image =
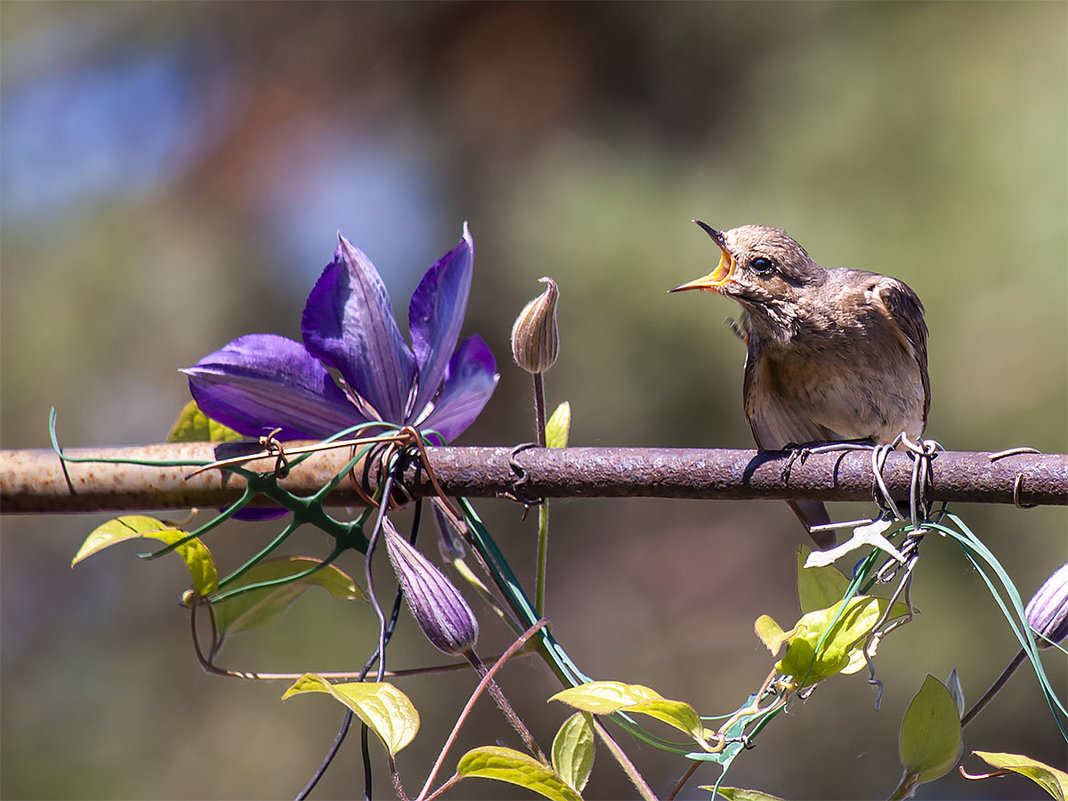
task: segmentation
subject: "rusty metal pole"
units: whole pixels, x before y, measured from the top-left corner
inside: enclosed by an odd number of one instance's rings
[[[527,475],[518,490],[526,497],[645,497],[711,499],[759,499],[808,498],[827,501],[872,500],[874,481],[869,451],[817,453],[791,463],[789,453],[715,449],[608,448],[526,449],[515,455],[508,447],[450,447],[428,449],[429,464],[446,494],[485,498],[512,494],[521,475]],[[0,510],[5,514],[73,513],[222,506],[237,498],[245,482],[234,474],[216,469],[187,478],[195,466],[233,453],[234,444],[188,443],[122,448],[84,448],[64,450],[68,458],[124,461],[67,462],[66,471],[57,455],[49,450],[0,450]],[[938,452],[932,460],[927,497],[933,500],[1068,506],[1068,456],[1023,452],[992,459],[991,454],[974,452]],[[311,494],[339,472],[351,456],[348,450],[314,453],[279,482],[285,489],[302,494]],[[913,463],[907,453],[893,451],[887,459],[882,476],[895,497],[907,498]],[[433,491],[425,472],[411,470],[404,482],[413,496],[428,495]],[[330,498],[333,504],[360,505],[361,499],[346,480]],[[271,457],[246,465],[249,469],[270,473],[276,463]],[[146,462],[170,462],[169,466],[149,466]]]

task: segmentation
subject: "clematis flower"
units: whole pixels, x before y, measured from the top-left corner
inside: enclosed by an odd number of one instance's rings
[[[340,235],[337,250],[309,295],[302,317],[302,343],[273,333],[241,336],[183,371],[188,378],[191,393],[201,410],[209,417],[247,436],[258,436],[280,427],[279,439],[321,439],[353,425],[375,421],[436,429],[446,441],[454,439],[476,419],[491,395],[499,378],[491,350],[477,334],[457,345],[471,284],[474,244],[465,223],[461,241],[426,271],[411,299],[409,309],[410,348],[398,329],[387,290],[370,258]]]

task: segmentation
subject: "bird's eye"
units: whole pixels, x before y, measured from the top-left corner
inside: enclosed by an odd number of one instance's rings
[[[757,257],[752,260],[750,264],[753,270],[758,273],[765,274],[771,272],[775,266],[774,262],[770,259],[763,257]]]

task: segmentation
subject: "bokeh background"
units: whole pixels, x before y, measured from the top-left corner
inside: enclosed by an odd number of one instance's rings
[[[0,3],[0,171],[3,448],[44,447],[49,406],[58,408],[60,441],[69,446],[159,442],[188,394],[177,370],[242,333],[265,330],[297,337],[303,300],[342,232],[374,258],[401,313],[422,271],[457,240],[466,219],[477,243],[476,274],[465,331],[482,333],[497,353],[501,386],[463,444],[513,444],[531,439],[529,380],[507,358],[510,322],[546,274],[560,282],[562,355],[547,379],[551,404],[572,401],[572,444],[750,447],[740,404],[742,346],[721,323],[736,310],[721,297],[665,295],[666,289],[710,270],[718,255],[692,217],[726,228],[753,221],[785,227],[824,265],[845,264],[897,275],[916,289],[928,307],[933,404],[928,433],[953,450],[1068,449],[1068,6],[1062,3],[321,4]],[[178,559],[141,563],[130,545],[68,568],[79,542],[103,517],[3,518],[0,794],[5,798],[292,798],[330,744],[341,714],[325,697],[278,701],[284,687],[204,676],[194,661],[178,596],[187,581]],[[794,553],[800,530],[782,503],[576,500],[554,503],[549,608],[557,634],[589,674],[651,685],[708,713],[732,711],[760,684],[772,662],[751,631],[762,612],[788,625],[797,616]],[[902,712],[928,671],[943,679],[956,666],[968,697],[977,698],[1016,649],[982,583],[953,545],[929,537],[912,597],[923,614],[881,648],[882,710],[861,675],[833,680],[767,730],[733,768],[729,781],[791,798],[884,798],[899,778],[896,737]],[[263,670],[342,669],[361,664],[374,634],[372,614],[310,593],[271,629],[237,638],[221,655],[226,666]],[[1026,598],[1067,555],[1064,509],[957,508],[1003,561]],[[1065,768],[1064,747],[1027,669],[966,732],[966,748],[1026,753]],[[424,730],[398,762],[414,793],[474,681],[466,674],[404,683],[423,714]],[[503,682],[546,743],[565,711],[543,701],[554,689],[546,669],[529,660],[509,668]],[[503,500],[477,504],[518,569],[531,575],[535,523]],[[975,787],[955,775],[921,789],[918,798],[1034,798],[1037,789],[1015,778]],[[363,792],[354,738],[314,797],[347,798]],[[232,565],[274,528],[232,525],[210,540],[218,559]],[[685,766],[621,735],[654,787],[666,794]],[[611,759],[600,754],[588,798],[633,797]],[[395,652],[398,666],[437,660],[403,616]],[[514,738],[487,703],[460,747]],[[451,791],[450,798],[528,797],[505,786],[472,780]],[[309,532],[292,551],[324,555],[328,544]],[[508,638],[487,621],[483,652],[502,647]],[[1066,687],[1063,657],[1046,660],[1055,684]],[[381,772],[376,795],[391,796]]]

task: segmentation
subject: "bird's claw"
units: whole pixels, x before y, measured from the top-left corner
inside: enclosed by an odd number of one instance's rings
[[[784,470],[784,476],[789,479],[790,471],[795,462],[799,462],[802,466],[810,456],[826,453],[859,450],[870,450],[875,447],[870,440],[864,440],[827,441],[817,440],[805,443],[789,443],[782,449],[789,452],[788,460]]]

